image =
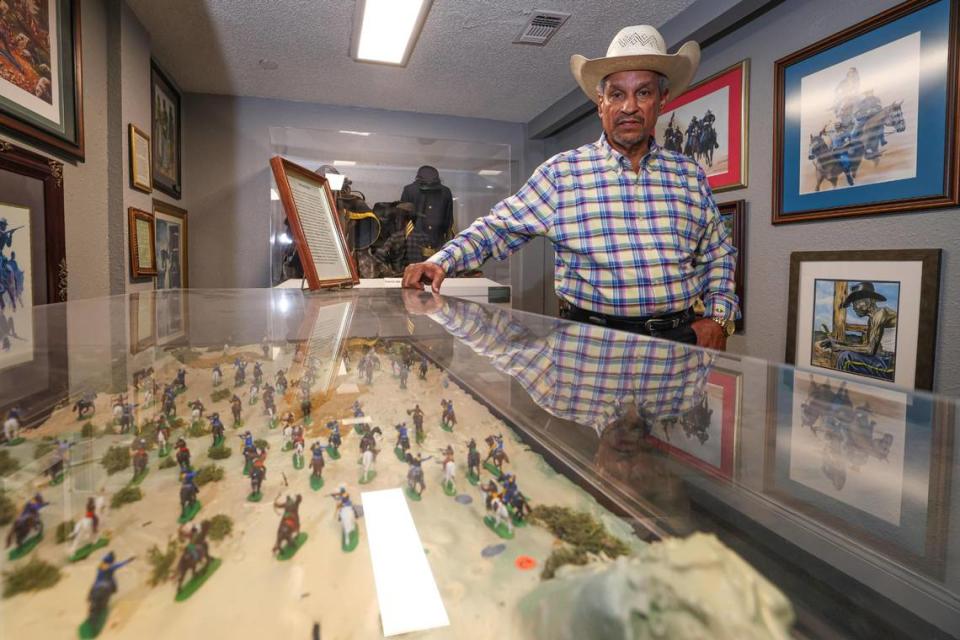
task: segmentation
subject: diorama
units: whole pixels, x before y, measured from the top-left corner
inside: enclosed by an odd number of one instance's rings
[[[363,511],[363,492],[402,487],[451,624],[417,633],[424,638],[492,638],[787,637],[793,621],[792,606],[778,590],[711,535],[644,543],[630,526],[524,444],[519,433],[406,341],[351,338],[331,362],[312,354],[304,343],[158,348],[151,366],[133,373],[126,389],[87,389],[58,405],[45,421],[26,430],[17,407],[4,417],[4,445],[0,447],[0,522],[5,528],[0,634],[8,638],[288,637],[371,638],[383,636]]]

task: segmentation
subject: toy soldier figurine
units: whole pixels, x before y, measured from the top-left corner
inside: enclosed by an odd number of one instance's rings
[[[191,455],[184,438],[178,438],[175,444],[177,451],[175,458],[178,463],[182,473],[185,473],[191,470],[190,461]]]
[[[283,505],[278,500],[274,502],[274,509],[281,508],[283,509],[275,543],[272,552],[279,555],[281,559],[289,559],[306,540],[307,534],[300,532],[299,507],[303,498],[299,494],[295,497],[288,495]]]
[[[200,509],[200,504],[197,498],[199,489],[195,482],[196,473],[192,471],[188,470],[182,473],[182,483],[180,489],[181,514],[178,521],[183,524],[191,520]]]
[[[243,471],[244,475],[248,475],[252,469],[253,461],[257,454],[257,451],[254,439],[250,431],[246,431],[244,434],[239,436],[243,442],[242,454],[244,457],[245,463]]]
[[[259,383],[254,381],[250,389],[250,396],[248,402],[250,405],[254,405],[258,402],[258,398],[260,390]]]
[[[235,394],[231,397],[231,409],[233,417],[233,422],[235,426],[240,425],[242,422],[241,414],[242,410],[242,402],[240,398]]]
[[[276,374],[275,379],[275,384],[278,392],[282,394],[286,392],[288,384],[286,379],[284,370],[280,369]]]
[[[186,377],[187,371],[183,368],[179,368],[177,372],[175,383],[177,388],[181,392],[186,390]]]
[[[408,435],[408,430],[405,422],[394,426],[398,433],[398,438],[395,447],[395,452],[399,459],[406,461],[406,452],[410,449],[410,445]]]
[[[318,440],[311,445],[311,476],[310,481],[312,490],[319,490],[323,485],[323,481],[322,474],[325,464],[323,456],[324,447]]]
[[[311,406],[311,400],[308,386],[304,386],[301,390],[301,395],[300,406],[303,417],[306,424],[310,424]]]
[[[303,445],[305,444],[305,428],[301,425],[297,425],[293,427],[291,435],[293,447],[296,448],[298,444]]]
[[[355,418],[359,418],[364,416],[361,404],[357,399],[352,406],[353,412]]]
[[[442,452],[444,457],[441,461],[437,461],[441,464],[443,471],[443,477],[442,484],[444,492],[449,496],[456,496],[455,477],[455,472],[454,451],[452,446],[448,445]]]
[[[218,412],[214,412],[209,419],[211,425],[213,441],[212,447],[216,447],[222,444],[225,438],[225,428],[221,420]]]
[[[263,371],[261,362],[258,361],[254,364],[253,375],[254,384],[261,385],[263,380]]]
[[[271,420],[271,428],[275,427],[276,406],[275,401],[275,390],[273,386],[267,383],[264,388],[263,395],[264,409],[264,413],[270,416]]]
[[[407,390],[407,382],[410,372],[410,368],[405,363],[401,363],[399,369],[400,389]]]
[[[441,402],[442,411],[441,422],[441,428],[452,433],[453,427],[456,423],[456,416],[453,408],[453,404],[452,400],[448,400],[442,399]]]
[[[476,485],[480,477],[480,455],[477,449],[477,443],[472,437],[467,444],[468,448],[467,465],[467,477],[470,483]]]
[[[251,490],[248,500],[252,502],[257,502],[262,498],[261,489],[262,483],[265,479],[266,475],[266,469],[265,465],[266,451],[261,448],[257,452],[252,462],[252,467],[250,472]]]
[[[137,484],[147,472],[148,455],[147,450],[147,444],[145,438],[139,438],[134,441],[132,448],[133,468],[134,472],[132,484]]]
[[[408,496],[413,499],[419,501],[425,489],[425,485],[422,468],[422,463],[433,458],[431,456],[424,458],[418,453],[415,458],[412,454],[407,453],[405,458],[409,467],[407,476],[408,486]]]
[[[342,443],[342,439],[340,431],[339,422],[334,420],[327,423],[327,426],[330,431],[328,447],[330,451],[331,458],[339,457],[338,450]]]
[[[42,537],[43,531],[43,525],[40,515],[40,510],[50,504],[43,500],[41,494],[37,493],[34,497],[26,502],[20,514],[14,521],[6,541],[7,548],[15,541],[16,547],[8,559],[14,560],[21,556],[20,551],[24,554],[34,547]],[[34,531],[35,535],[31,536]]]
[[[168,443],[170,436],[170,429],[161,416],[157,416],[155,419],[157,443],[159,451],[158,452],[159,457],[166,457],[168,454]]]
[[[219,363],[215,364],[212,370],[212,379],[214,387],[218,387],[222,383],[222,379],[223,375]]]
[[[425,357],[421,358],[418,375],[421,380],[425,380],[428,370],[428,362]]]
[[[114,575],[116,571],[133,561],[135,557],[131,557],[124,561],[117,563],[113,552],[109,552],[103,558],[97,569],[95,580],[88,594],[89,610],[87,619],[81,626],[80,633],[82,637],[96,637],[102,629],[105,623],[108,610],[108,603],[110,598],[117,590],[117,583]]]
[[[423,442],[425,438],[423,427],[424,414],[418,403],[413,410],[407,410],[407,414],[412,416],[415,428],[415,437],[418,444]]]

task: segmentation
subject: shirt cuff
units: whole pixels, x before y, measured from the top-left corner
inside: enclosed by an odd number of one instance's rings
[[[738,305],[735,298],[723,293],[715,293],[705,295],[703,300],[705,305],[704,316],[712,318],[722,318],[726,320],[736,320],[739,316]]]
[[[445,250],[440,250],[428,258],[426,262],[438,265],[443,269],[446,275],[450,275],[453,271],[455,264],[450,255]]]

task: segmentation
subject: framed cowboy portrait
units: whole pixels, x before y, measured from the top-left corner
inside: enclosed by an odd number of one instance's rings
[[[84,145],[80,10],[80,0],[33,0],[29,2],[6,0],[0,14],[0,126],[30,143],[34,143],[76,160],[84,160]]]
[[[735,292],[739,300],[740,312],[740,318],[735,321],[736,333],[743,333],[745,326],[746,305],[745,301],[746,255],[745,229],[746,223],[745,210],[746,204],[744,200],[737,200],[732,202],[716,203],[723,224],[728,234],[729,240],[737,251],[735,270]]]
[[[958,205],[959,149],[957,145],[958,4],[950,0],[924,0],[904,3],[775,62],[774,169],[772,220],[775,224],[822,218],[898,212]]]
[[[188,215],[186,210],[155,199],[153,203],[154,233],[156,264],[155,290],[188,288]]]
[[[786,361],[802,368],[882,386],[892,386],[932,390],[938,308],[941,251],[937,249],[877,250],[814,252],[796,252],[791,255]]]
[[[181,198],[181,102],[180,93],[172,82],[159,68],[155,62],[151,61],[152,147],[152,180],[154,188],[176,199]]]
[[[705,169],[712,191],[719,192],[747,186],[747,153],[749,60],[744,60],[692,86],[676,99],[667,103],[656,121],[655,139],[661,147],[683,154],[698,162]]]

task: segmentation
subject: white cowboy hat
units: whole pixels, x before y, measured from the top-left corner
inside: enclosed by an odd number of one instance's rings
[[[646,25],[624,27],[613,39],[608,47],[606,58],[588,59],[580,55],[571,56],[570,65],[572,73],[584,93],[594,102],[598,102],[597,88],[600,81],[607,76],[617,72],[631,70],[649,70],[667,76],[670,99],[676,98],[686,90],[696,72],[700,58],[700,47],[695,41],[689,41],[682,45],[676,54],[667,54],[664,38],[654,27]]]

